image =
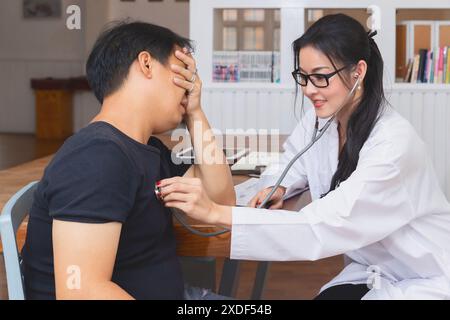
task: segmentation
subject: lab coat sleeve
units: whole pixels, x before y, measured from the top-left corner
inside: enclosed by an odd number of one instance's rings
[[[278,162],[270,165],[261,176],[258,185],[258,189],[261,190],[275,185],[278,179],[290,161],[299,151],[307,145],[312,135],[312,132],[309,132],[305,129],[308,128],[304,121],[301,121],[283,145],[284,152],[282,153]],[[289,191],[306,187],[307,183],[307,177],[303,159],[299,158],[286,176],[280,186],[286,187]],[[313,124],[309,123],[309,127]]]
[[[413,210],[402,178],[402,174],[397,165],[382,157],[388,157],[390,151],[386,151],[374,158],[370,156],[359,160],[356,171],[336,189],[323,198],[313,202],[299,212],[280,210],[271,210],[248,208],[233,208],[232,217],[232,232],[231,259],[278,261],[298,261],[307,260],[312,261],[340,254],[367,246],[380,240],[399,229],[414,218]]]

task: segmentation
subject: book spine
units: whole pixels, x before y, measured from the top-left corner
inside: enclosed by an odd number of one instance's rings
[[[439,48],[439,60],[438,83],[442,83],[443,69],[443,47]]]
[[[436,48],[435,53],[435,62],[434,75],[434,79],[433,83],[438,83],[438,78],[439,62],[439,48]]]
[[[411,80],[411,83],[416,83],[418,78],[418,71],[419,67],[420,57],[419,55],[415,55],[413,65]]]
[[[432,59],[432,52],[430,49],[427,54],[427,64],[426,77],[425,82],[428,83],[430,82],[431,71]]]
[[[434,78],[435,62],[435,52],[432,51],[431,54],[431,63],[430,72],[429,83],[434,83]]]
[[[404,82],[408,83],[409,81],[410,83],[412,70],[413,60],[411,59],[409,59],[407,66],[407,70],[406,74],[404,78]]]
[[[429,57],[429,50],[426,50],[424,56],[424,67],[422,81],[423,83],[427,83],[428,76],[427,74],[429,62],[428,55]]]
[[[449,84],[450,84],[450,46],[448,47],[447,48],[447,72],[446,83]]]
[[[419,62],[418,81],[416,82],[423,83],[424,81],[425,76],[425,72],[426,56],[427,50],[423,49],[420,49],[419,52],[420,59]]]
[[[444,54],[443,55],[443,70],[442,83],[446,83],[447,73],[447,68],[448,70],[447,64],[447,60],[448,52],[447,47],[443,47]]]

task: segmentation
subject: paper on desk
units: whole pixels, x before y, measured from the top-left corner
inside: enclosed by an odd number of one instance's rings
[[[236,204],[239,206],[246,206],[255,195],[260,191],[258,181],[259,183],[259,178],[252,178],[240,184],[235,186],[236,198]],[[290,189],[283,197],[284,201],[303,193],[310,189],[307,187],[303,188],[297,189]]]
[[[240,206],[246,206],[259,190],[258,189],[258,183],[259,179],[257,178],[252,178],[240,184],[235,186],[236,197],[237,205]]]
[[[252,152],[246,156],[239,159],[231,168],[232,171],[249,171],[256,170],[257,167],[266,167],[273,163],[277,163],[281,154],[282,153],[276,152]]]

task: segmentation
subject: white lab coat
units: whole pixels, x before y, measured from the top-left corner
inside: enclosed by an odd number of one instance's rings
[[[231,258],[245,260],[280,261],[312,261],[345,253],[350,262],[339,275],[323,287],[321,291],[331,286],[349,283],[353,284],[370,283],[372,288],[363,299],[450,299],[450,205],[440,187],[430,159],[423,143],[410,124],[389,106],[382,114],[360,152],[359,162],[353,174],[336,189],[320,200],[320,195],[327,192],[338,163],[338,141],[337,122],[333,123],[324,135],[293,167],[282,184],[290,194],[294,189],[309,186],[314,201],[298,212],[247,208],[233,208],[232,223]],[[281,165],[269,168],[262,177],[260,187],[272,186],[289,160],[310,141],[315,117],[313,110],[307,113],[284,145],[284,153],[280,160]]]

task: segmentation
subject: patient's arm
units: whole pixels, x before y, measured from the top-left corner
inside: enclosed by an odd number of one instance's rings
[[[185,120],[189,132],[191,136],[191,141],[194,148],[195,158],[199,163],[194,165],[184,176],[190,178],[200,178],[210,198],[217,203],[225,205],[235,205],[236,201],[236,197],[230,169],[228,165],[224,154],[222,148],[219,148],[207,119],[201,107],[201,93],[202,83],[197,73],[193,74],[194,70],[197,70],[195,60],[185,47],[183,51],[179,50],[175,52],[176,57],[185,64],[185,68],[176,65],[172,65],[172,70],[178,75],[174,79],[175,84],[187,91],[187,100],[184,102],[186,110]]]
[[[186,173],[184,177],[201,179],[208,195],[214,202],[224,205],[235,205],[236,201],[236,197],[231,172],[222,149],[216,141],[206,117],[202,110],[199,111],[189,116],[186,120],[187,126],[191,136],[192,143],[198,164],[193,165]],[[212,154],[214,159],[209,159]]]
[[[123,299],[134,299],[130,295],[117,285],[111,281],[122,225],[116,222],[101,224],[93,224],[69,222],[53,220],[53,243],[55,276],[56,298],[61,299],[105,300],[112,299],[116,300]]]

